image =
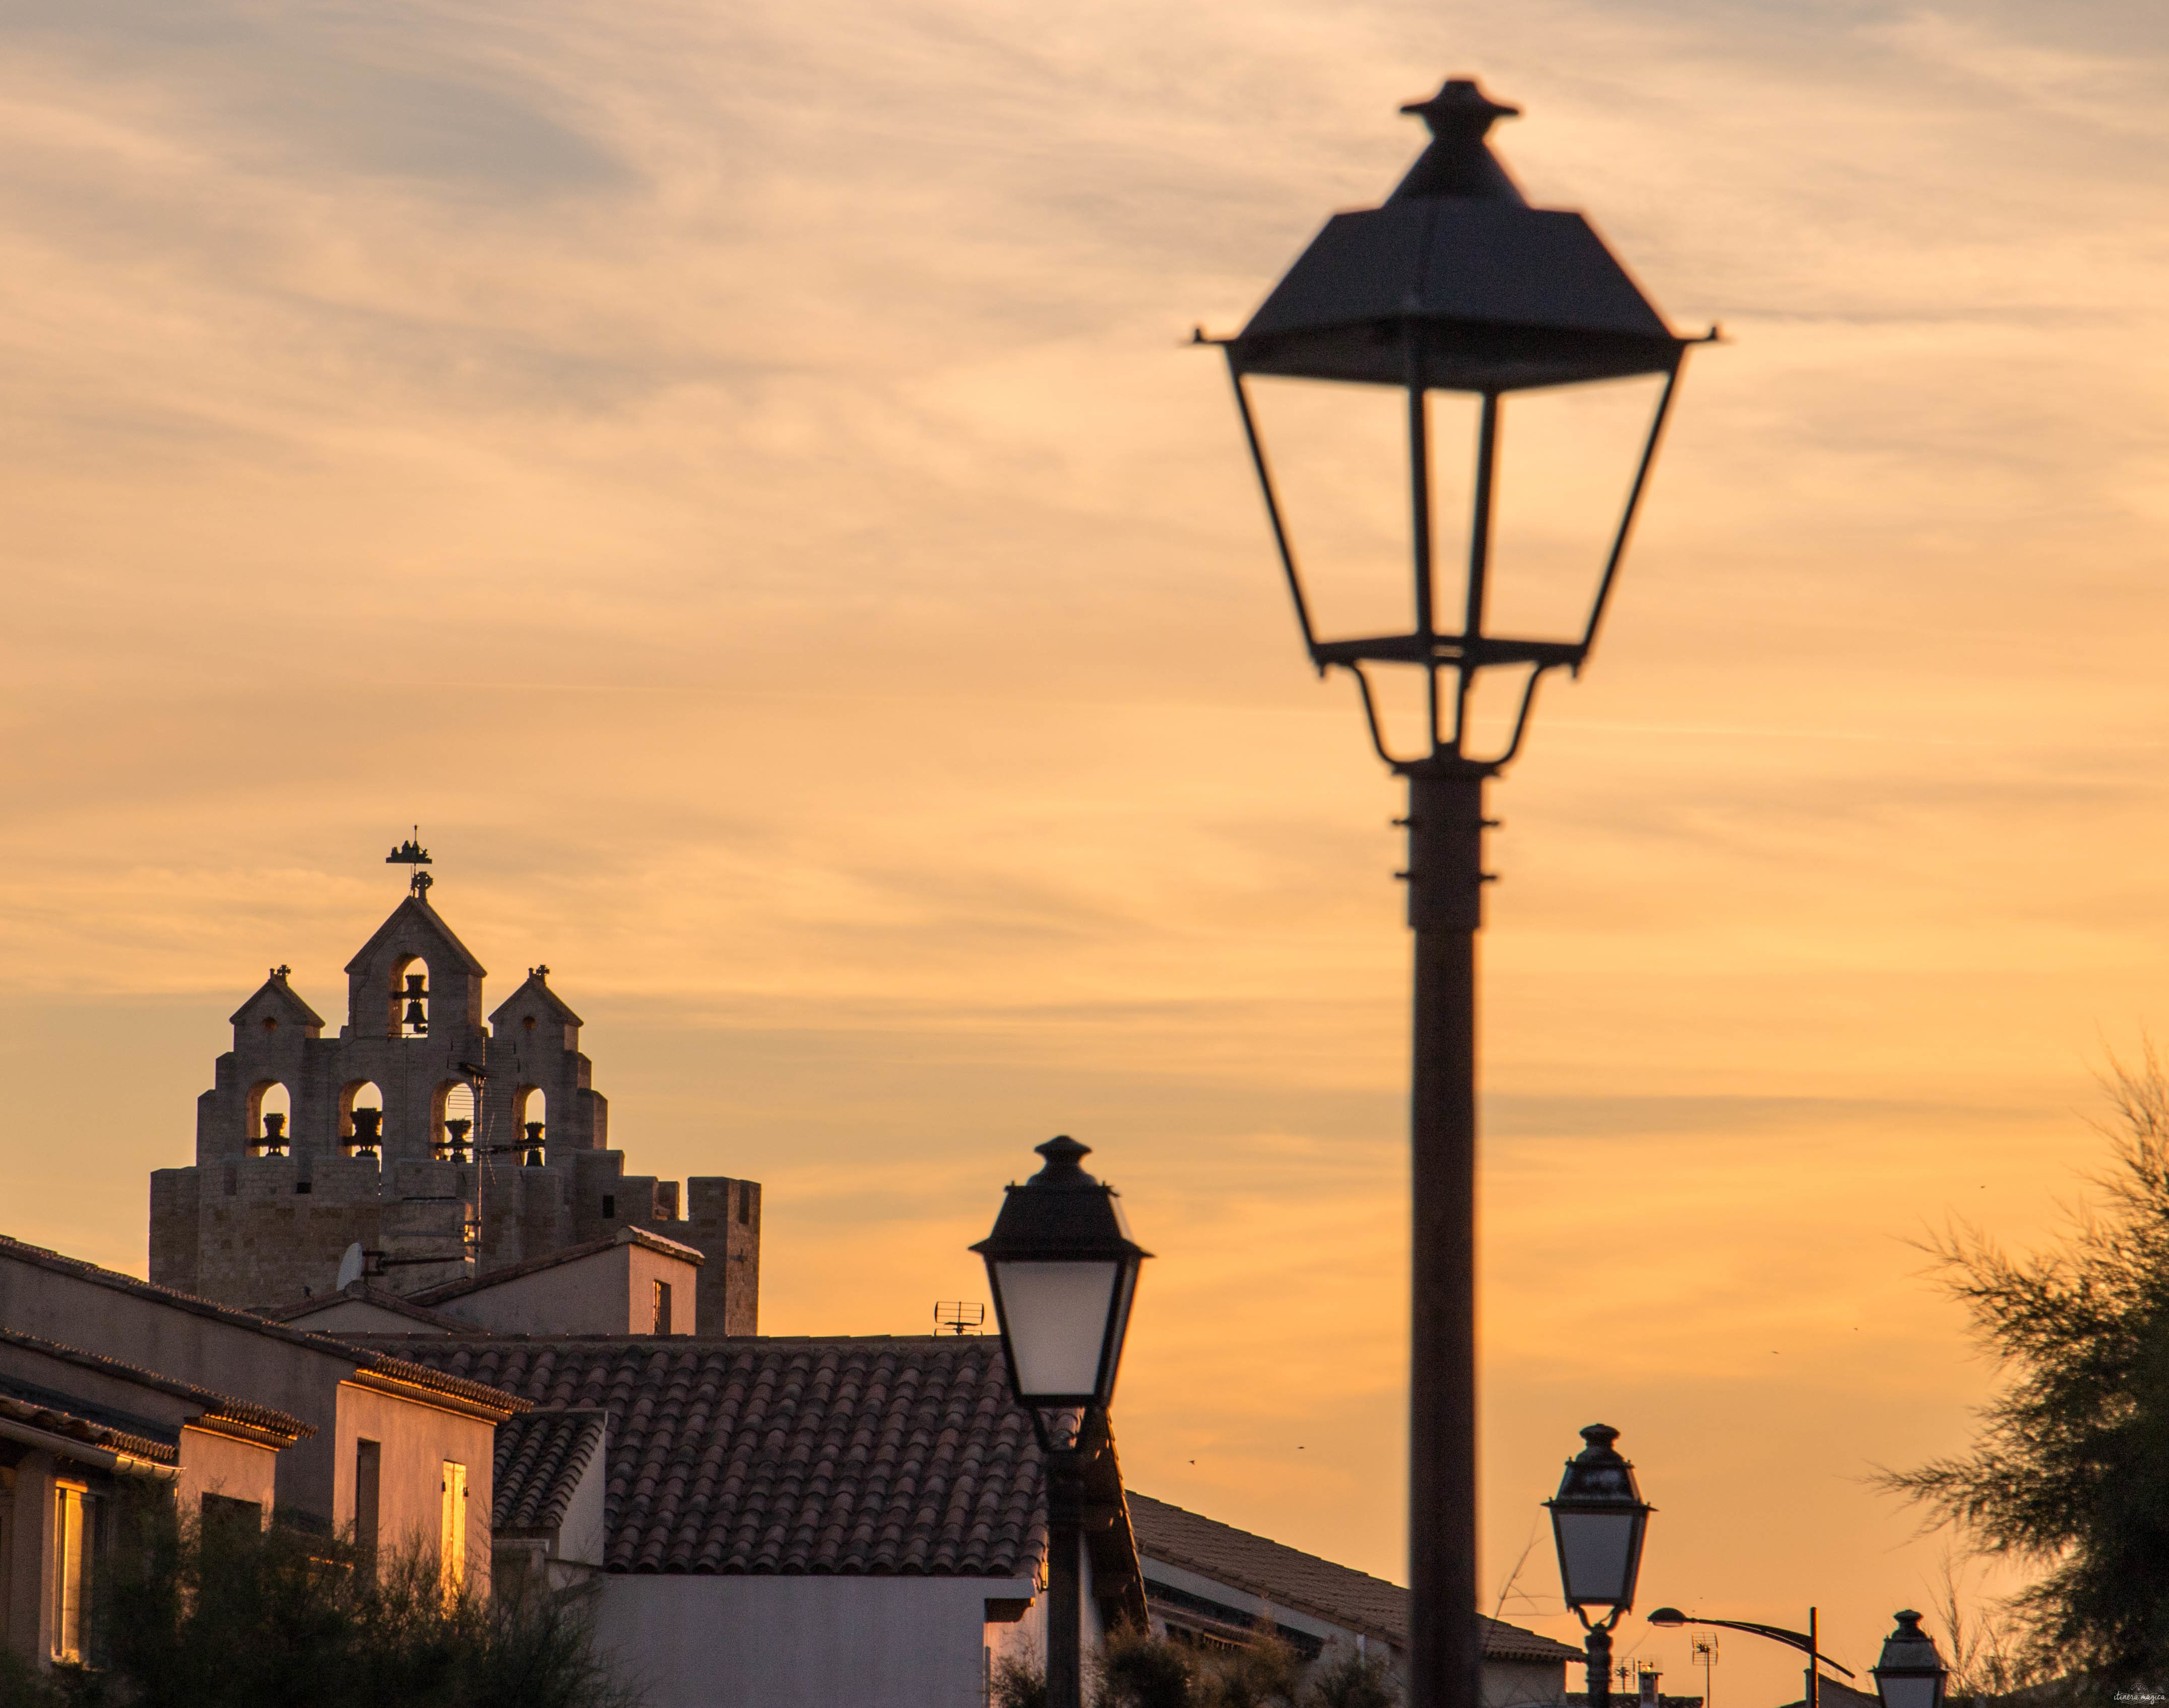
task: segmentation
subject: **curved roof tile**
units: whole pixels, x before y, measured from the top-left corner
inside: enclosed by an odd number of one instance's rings
[[[1042,1456],[1028,1415],[1012,1403],[999,1340],[992,1338],[870,1338],[701,1341],[416,1339],[402,1346],[405,1357],[446,1375],[518,1394],[539,1409],[499,1428],[497,1508],[504,1514],[544,1511],[577,1481],[574,1417],[608,1412],[605,1567],[629,1572],[1014,1577],[1035,1570],[1045,1547]],[[546,1520],[499,1517],[507,1529]]]

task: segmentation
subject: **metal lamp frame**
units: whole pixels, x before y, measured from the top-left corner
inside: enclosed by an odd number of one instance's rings
[[[1674,401],[1687,347],[1720,337],[1715,327],[1698,339],[1684,341],[1667,369],[1619,522],[1613,533],[1589,615],[1578,641],[1548,641],[1489,635],[1484,629],[1491,562],[1501,389],[1475,392],[1482,401],[1463,625],[1458,631],[1442,631],[1437,625],[1427,394],[1445,388],[1424,382],[1423,322],[1404,322],[1416,625],[1407,634],[1339,640],[1319,639],[1255,416],[1236,338],[1211,338],[1198,330],[1192,340],[1222,349],[1285,579],[1309,659],[1322,678],[1335,667],[1346,669],[1356,682],[1373,750],[1396,774],[1445,760],[1497,772],[1518,756],[1540,681],[1550,671],[1564,668],[1578,676],[1601,631]],[[1385,740],[1367,664],[1413,664],[1424,669],[1430,751],[1412,756],[1394,754]],[[1479,674],[1488,668],[1528,668],[1507,745],[1498,753],[1480,757],[1468,751],[1468,702]],[[1447,670],[1455,674],[1449,721],[1439,678]],[[1607,375],[1577,383],[1602,383],[1617,377]]]

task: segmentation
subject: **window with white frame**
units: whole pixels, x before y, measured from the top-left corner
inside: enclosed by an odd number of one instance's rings
[[[466,1566],[466,1530],[467,1466],[456,1461],[442,1461],[440,1570],[440,1588],[448,1600],[456,1597],[464,1586]]]
[[[89,1658],[94,1622],[100,1498],[84,1483],[61,1477],[55,1482],[51,1594],[52,1659],[61,1662],[80,1663]]]

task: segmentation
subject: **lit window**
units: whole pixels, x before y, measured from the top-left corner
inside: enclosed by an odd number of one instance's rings
[[[79,1663],[84,1661],[92,1624],[98,1500],[83,1484],[62,1481],[55,1484],[52,1604],[53,1657],[58,1661]]]
[[[464,1585],[466,1563],[466,1466],[453,1461],[444,1461],[441,1499],[440,1572],[441,1589],[448,1600],[456,1596]]]
[[[653,1283],[653,1314],[652,1333],[664,1337],[672,1333],[672,1290],[669,1283],[658,1280]]]

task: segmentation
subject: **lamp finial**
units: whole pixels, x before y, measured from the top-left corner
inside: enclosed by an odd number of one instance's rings
[[[1090,1153],[1090,1148],[1065,1135],[1058,1135],[1035,1148],[1035,1152],[1047,1160],[1037,1179],[1049,1184],[1060,1184],[1082,1175],[1081,1159]]]
[[[1526,199],[1485,142],[1486,134],[1497,119],[1519,115],[1519,108],[1490,98],[1471,77],[1447,79],[1433,98],[1401,106],[1402,114],[1422,116],[1432,136],[1431,143],[1388,199],[1389,203],[1417,199],[1460,199],[1500,201],[1526,206]]]

